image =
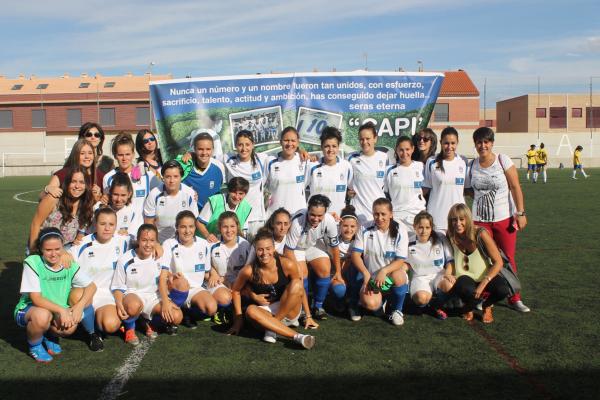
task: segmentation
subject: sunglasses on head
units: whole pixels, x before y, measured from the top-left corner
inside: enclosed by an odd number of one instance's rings
[[[419,136],[417,140],[419,141],[428,142],[432,139],[431,138],[423,136]]]
[[[151,137],[143,139],[143,144],[147,144],[153,142],[157,141],[156,140],[154,136],[151,136]]]
[[[86,132],[84,136],[87,138],[95,137],[96,138],[101,138],[101,134],[98,132]]]

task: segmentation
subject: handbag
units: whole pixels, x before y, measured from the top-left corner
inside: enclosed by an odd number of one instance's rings
[[[516,272],[512,266],[508,258],[502,250],[503,249],[498,248],[500,254],[503,261],[503,268],[499,271],[499,275],[503,277],[506,281],[509,289],[509,296],[511,297],[520,292],[521,290],[521,284]],[[491,266],[492,264],[491,260],[485,248],[485,244],[481,238],[481,231],[486,228],[481,228],[477,230],[476,236],[478,249],[488,265]]]

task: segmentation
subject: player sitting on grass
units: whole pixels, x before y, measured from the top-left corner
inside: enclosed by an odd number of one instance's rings
[[[416,234],[416,240],[409,242],[408,255],[406,262],[411,271],[410,290],[410,295],[415,305],[423,311],[425,308],[440,320],[445,320],[448,316],[440,307],[431,305],[432,296],[436,293],[438,302],[442,300],[442,293],[448,291],[451,286],[448,281],[444,279],[445,271],[451,271],[450,267],[453,260],[452,249],[446,238],[439,233],[434,231],[433,217],[423,210],[414,217],[413,227]]]
[[[83,238],[82,243],[70,249],[71,254],[84,272],[92,279],[97,288],[90,307],[95,313],[97,326],[103,333],[115,333],[122,324],[117,312],[114,298],[110,290],[111,282],[115,266],[119,257],[127,251],[129,243],[129,237],[115,234],[117,223],[117,215],[112,209],[105,207],[96,211],[94,220],[96,232]],[[84,290],[80,288],[72,288],[69,298],[69,304],[76,304],[81,298]],[[95,334],[93,341],[97,350],[103,349],[102,338]]]
[[[198,218],[199,222],[198,229],[201,235],[211,243],[219,243],[218,236],[219,233],[218,222],[219,217],[223,212],[230,211],[236,214],[243,231],[247,231],[247,220],[252,210],[252,208],[246,198],[250,186],[248,181],[241,177],[233,177],[227,184],[227,194],[220,193],[210,196],[202,209]]]
[[[382,314],[383,292],[391,291],[391,298],[388,304],[389,320],[396,326],[402,325],[404,321],[402,310],[404,299],[408,291],[408,277],[406,273],[404,261],[407,257],[408,235],[405,226],[393,220],[393,211],[391,201],[385,198],[379,198],[373,203],[372,212],[374,222],[368,225],[356,235],[351,256],[353,265],[358,270],[356,276],[351,284],[352,291],[350,299],[351,305],[350,316],[353,321],[361,320],[361,316],[356,307],[360,303],[364,308],[377,314]]]
[[[265,331],[264,342],[275,343],[277,335],[292,339],[307,349],[311,349],[315,343],[315,337],[298,333],[289,327],[299,317],[304,291],[297,264],[276,254],[272,234],[267,230],[260,230],[255,237],[254,244],[257,259],[250,265],[245,266],[240,272],[232,288],[234,315],[234,322],[228,334],[238,334],[243,326],[244,316],[242,312],[242,300],[241,291],[247,286],[251,303],[245,311],[245,317],[253,325]]]
[[[135,333],[135,323],[141,314],[147,321],[154,315],[162,313],[162,305],[158,296],[158,280],[161,270],[160,263],[155,257],[155,249],[158,239],[158,232],[156,226],[149,224],[143,224],[138,228],[137,239],[137,248],[130,250],[120,257],[117,263],[111,285],[111,290],[115,299],[117,311],[125,329],[125,342],[135,346],[141,343]],[[172,304],[170,311],[174,324],[180,324],[182,317],[181,310]],[[149,323],[146,323],[146,336],[154,339],[157,335]]]
[[[72,262],[68,268],[64,267],[61,262],[61,256],[63,252],[63,236],[57,228],[45,228],[40,231],[36,242],[39,254],[31,255],[24,260],[20,291],[21,297],[14,311],[14,317],[18,326],[26,329],[30,355],[38,362],[49,362],[53,359],[52,355],[57,355],[63,352],[58,342],[58,337],[65,337],[74,333],[80,322],[90,336],[94,335],[94,313],[92,308],[85,305],[90,303],[96,290],[94,283],[76,263]],[[68,302],[69,294],[73,286],[83,287],[83,292],[78,302],[69,307]],[[90,346],[93,350],[95,343],[91,341]]]

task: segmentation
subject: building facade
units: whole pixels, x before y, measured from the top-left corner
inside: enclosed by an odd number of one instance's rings
[[[456,71],[444,71],[445,76],[429,125],[433,130],[437,133],[447,126],[453,126],[460,132],[471,133],[480,126],[480,118],[479,114],[480,100],[479,91],[466,72],[462,70]]]

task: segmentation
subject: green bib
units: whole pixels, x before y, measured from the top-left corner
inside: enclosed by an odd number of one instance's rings
[[[208,201],[210,204],[212,212],[212,216],[208,222],[207,230],[214,235],[218,235],[218,219],[221,214],[226,211],[226,195],[220,193],[209,197]],[[235,212],[242,228],[243,228],[250,213],[252,208],[245,198],[237,205]]]
[[[30,268],[35,272],[39,279],[41,294],[44,298],[62,307],[68,307],[68,298],[71,290],[73,278],[80,268],[74,261],[68,269],[62,268],[56,271],[50,269],[39,255],[33,255],[26,258],[23,264],[23,268]],[[28,293],[23,293],[14,311],[14,315],[19,311],[32,304],[31,299]]]

